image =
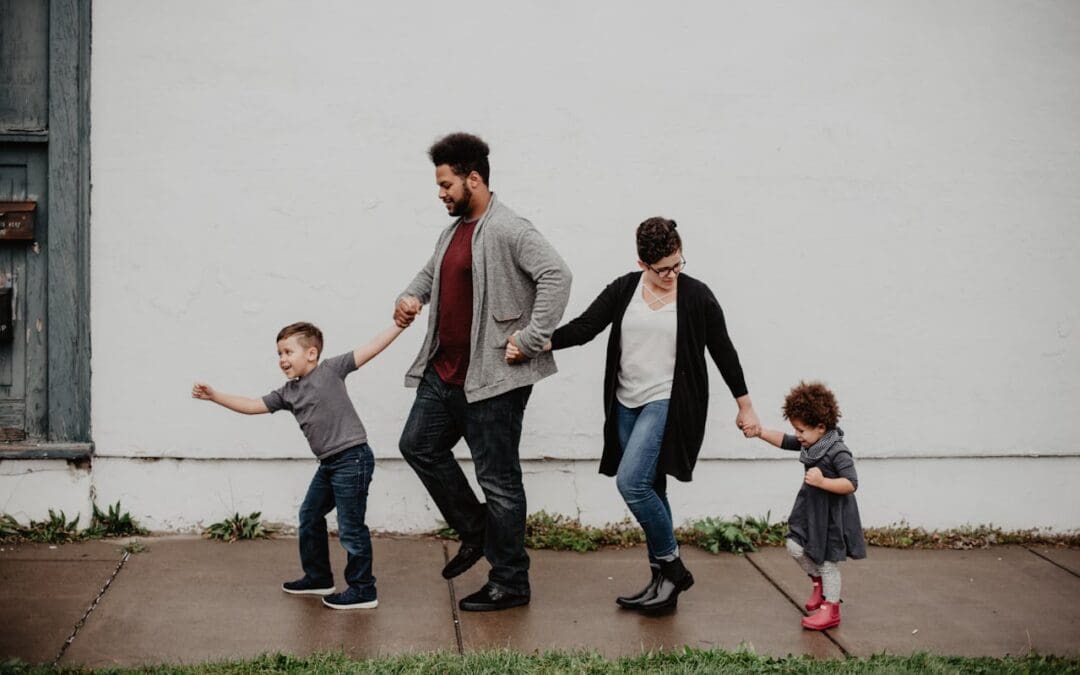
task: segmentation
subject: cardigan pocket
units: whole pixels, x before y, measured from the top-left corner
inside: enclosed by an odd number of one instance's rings
[[[491,346],[498,349],[504,349],[511,334],[520,328],[519,323],[524,312],[520,310],[505,310],[500,312],[492,312],[491,316],[495,324],[494,328],[491,332],[492,339]]]

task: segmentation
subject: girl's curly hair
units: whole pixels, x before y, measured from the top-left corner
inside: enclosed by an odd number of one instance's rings
[[[681,238],[676,230],[676,221],[660,217],[652,217],[642,222],[637,228],[636,239],[639,259],[649,265],[653,264],[661,259],[674,253],[682,248]]]
[[[841,415],[840,409],[833,393],[821,382],[808,382],[800,381],[799,385],[793,387],[785,399],[782,411],[784,418],[790,420],[796,420],[814,427],[822,425],[828,430],[834,429]]]

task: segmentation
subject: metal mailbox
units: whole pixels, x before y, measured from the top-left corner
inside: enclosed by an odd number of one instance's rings
[[[33,240],[35,236],[35,218],[36,202],[29,201],[21,202],[0,202],[0,240]]]

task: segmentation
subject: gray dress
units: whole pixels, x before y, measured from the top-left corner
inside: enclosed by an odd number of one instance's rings
[[[798,493],[788,519],[789,531],[788,537],[803,547],[807,556],[819,565],[826,561],[839,562],[847,558],[860,559],[866,557],[865,542],[855,494],[839,495],[804,483]],[[848,478],[857,489],[858,481],[851,452],[843,442],[843,432],[837,427],[834,440],[823,439],[827,445],[824,449],[814,446],[810,450],[820,452],[806,453],[795,436],[785,434],[781,448],[786,450],[803,451],[800,458],[806,471],[816,466],[826,478]]]

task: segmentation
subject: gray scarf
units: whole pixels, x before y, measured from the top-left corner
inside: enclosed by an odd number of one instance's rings
[[[800,460],[805,466],[810,467],[818,463],[821,459],[832,447],[836,443],[841,441],[844,435],[841,429],[838,427],[828,431],[815,443],[811,446],[802,448],[800,454]]]

